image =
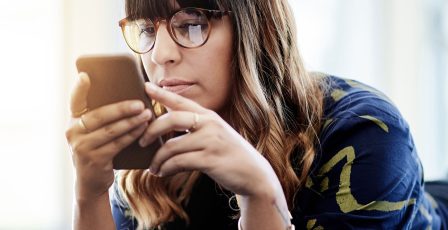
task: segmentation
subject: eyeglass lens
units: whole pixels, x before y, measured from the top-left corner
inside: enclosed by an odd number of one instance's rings
[[[199,47],[204,44],[209,33],[209,24],[207,16],[202,11],[195,9],[185,9],[175,13],[171,18],[170,23],[171,37],[180,45],[189,48]],[[134,21],[127,23],[123,30],[125,38],[129,46],[135,51],[139,53],[147,52],[153,47],[156,37],[156,27],[152,21],[148,19],[139,19]]]

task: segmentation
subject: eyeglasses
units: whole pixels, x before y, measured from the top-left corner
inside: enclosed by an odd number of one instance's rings
[[[211,19],[217,19],[221,18],[225,15],[229,15],[232,11],[227,11],[211,10],[199,8],[182,8],[170,15],[167,19],[159,20],[141,19],[133,20],[129,20],[126,18],[119,21],[119,26],[121,27],[124,38],[128,46],[135,52],[139,54],[143,54],[148,52],[153,49],[156,39],[157,31],[161,21],[166,21],[167,25],[167,29],[172,39],[180,46],[186,48],[195,48],[203,46],[207,41],[211,32]]]

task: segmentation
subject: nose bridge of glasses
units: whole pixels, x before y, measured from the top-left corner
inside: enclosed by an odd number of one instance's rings
[[[158,19],[153,22],[155,27],[156,37],[159,33],[159,31],[161,26],[164,25],[165,29],[168,33],[170,37],[174,40],[175,39],[172,33],[172,30],[170,24],[170,19]]]
[[[155,22],[154,22],[156,29],[156,37],[154,41],[153,49],[157,49],[156,46],[159,47],[162,45],[159,43],[165,43],[161,46],[165,46],[167,42],[172,43],[175,45],[177,42],[175,39],[175,38],[172,33],[171,29],[169,25],[169,20],[165,19],[162,19]],[[161,30],[162,28],[163,26],[163,30]]]
[[[156,29],[157,32],[162,23],[166,25],[165,26],[168,28],[168,19],[157,19],[153,20],[153,23]]]
[[[165,29],[165,30],[168,34],[170,38],[174,40],[171,29],[169,24],[169,20],[167,19],[158,19],[160,20],[156,20],[154,23],[156,31],[156,36],[160,36],[160,28],[163,24]],[[157,38],[156,40],[158,40]]]

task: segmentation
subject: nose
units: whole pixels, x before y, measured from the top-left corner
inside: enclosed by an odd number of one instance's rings
[[[151,61],[158,65],[165,65],[169,63],[175,63],[179,61],[181,57],[179,50],[179,47],[171,37],[167,29],[166,23],[161,23],[159,26],[156,37],[156,39],[151,55]]]

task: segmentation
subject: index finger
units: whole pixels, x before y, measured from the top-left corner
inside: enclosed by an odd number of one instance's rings
[[[79,79],[77,83],[72,92],[70,100],[70,105],[71,113],[74,114],[78,113],[86,109],[87,107],[87,100],[88,92],[90,88],[90,80],[87,74],[85,73],[80,73],[79,75]]]
[[[167,107],[173,110],[178,111],[187,111],[199,113],[204,113],[205,109],[197,103],[189,99],[163,89],[157,86],[152,83],[145,83],[145,89],[146,91],[152,99],[157,101]]]

